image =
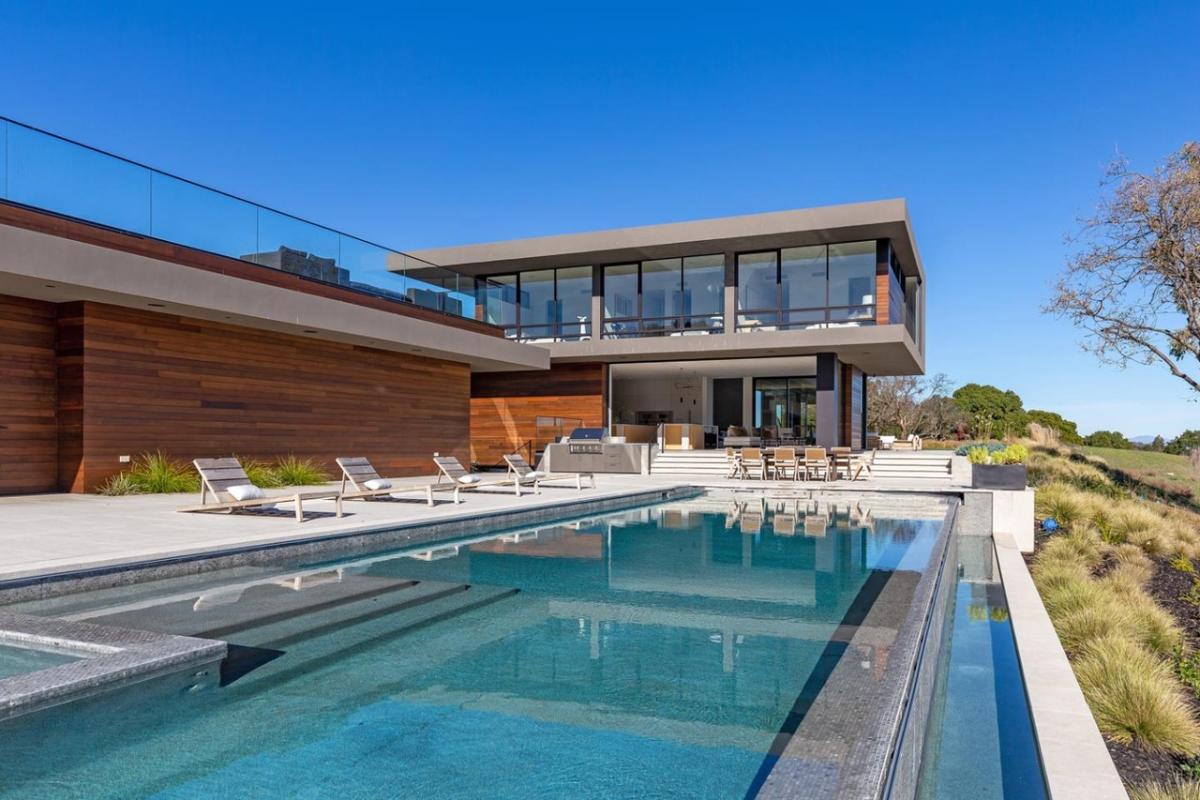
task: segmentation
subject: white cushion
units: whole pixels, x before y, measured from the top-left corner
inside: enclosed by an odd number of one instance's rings
[[[252,484],[230,486],[225,490],[238,501],[254,500],[266,498],[266,496],[262,489]]]
[[[548,474],[538,470],[533,470],[522,476],[526,479],[532,479],[536,480],[546,478]]]
[[[476,475],[463,475],[458,478],[458,482],[465,484],[474,484],[480,481],[480,476]]]
[[[372,479],[364,482],[363,485],[366,489],[374,491],[383,490],[392,488],[392,483],[385,479]]]

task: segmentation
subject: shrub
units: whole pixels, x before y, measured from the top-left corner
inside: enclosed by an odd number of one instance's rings
[[[991,456],[991,462],[994,464],[1024,464],[1030,455],[1028,448],[1023,445],[1014,443],[999,451],[993,452]]]
[[[986,447],[978,446],[969,448],[966,452],[968,460],[971,464],[985,464],[990,463],[990,457],[991,451]]]
[[[138,491],[128,472],[123,472],[111,477],[95,490],[98,494],[110,496],[118,496],[134,494]]]
[[[191,466],[173,460],[159,451],[151,454],[144,454],[138,457],[127,474],[129,482],[137,493],[173,493],[196,492],[200,487],[199,477]]]
[[[1119,636],[1108,635],[1092,642],[1074,663],[1076,676],[1101,730],[1112,739],[1127,744],[1136,741],[1146,749],[1191,757],[1200,751],[1200,728],[1191,715],[1190,708],[1164,662],[1130,640]]]
[[[323,484],[329,480],[329,475],[310,459],[300,459],[292,454],[278,460],[275,465],[273,471],[279,486],[297,486]]]
[[[261,488],[277,488],[284,485],[280,480],[275,470],[265,462],[249,458],[243,458],[235,456],[241,464],[252,484]]]

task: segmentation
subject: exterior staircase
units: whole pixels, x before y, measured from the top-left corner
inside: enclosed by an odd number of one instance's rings
[[[927,450],[914,451],[898,450],[880,450],[875,453],[871,475],[875,479],[949,481],[952,477],[953,451]],[[656,475],[677,476],[701,476],[720,479],[728,474],[728,467],[725,452],[721,450],[676,450],[660,451],[654,456],[651,466],[651,473]]]
[[[729,469],[724,449],[718,450],[669,450],[656,452],[651,464],[651,473],[657,475],[703,476],[717,478],[726,477]]]
[[[952,473],[953,451],[945,450],[877,450],[875,454],[871,473],[873,478],[890,479],[909,479],[950,480]]]

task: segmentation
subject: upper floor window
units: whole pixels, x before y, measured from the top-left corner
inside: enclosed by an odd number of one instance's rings
[[[490,276],[479,281],[477,300],[483,307],[484,321],[504,327],[507,337],[531,340],[570,340],[588,338],[591,334],[591,304],[592,268],[584,266],[531,271],[510,275]]]
[[[738,310],[738,330],[779,330],[850,325],[874,324],[875,300],[876,242],[872,240],[840,244],[806,246],[739,254],[737,258]]]
[[[604,336],[610,338],[663,335],[679,335],[720,331],[723,327],[724,299],[724,255],[711,255],[649,260],[638,263],[608,265],[603,270],[604,296]]]

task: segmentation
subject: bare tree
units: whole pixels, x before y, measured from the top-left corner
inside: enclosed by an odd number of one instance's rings
[[[1083,346],[1106,362],[1124,365],[1130,362],[1161,365],[1200,393],[1200,143],[1188,143],[1151,174],[1136,173],[1123,158],[1110,166],[1103,186],[1110,190],[1103,199],[1096,216],[1085,221],[1077,242],[1083,245],[1057,283],[1055,297],[1043,310],[1064,317],[1088,334]]]
[[[895,433],[901,436],[907,436],[912,433],[929,433],[925,429],[930,421],[931,414],[941,412],[940,404],[929,402],[935,398],[945,398],[951,384],[947,376],[940,373],[928,378],[917,376],[890,376],[872,377],[868,382],[868,428],[883,433]],[[939,415],[938,423],[943,422]]]

